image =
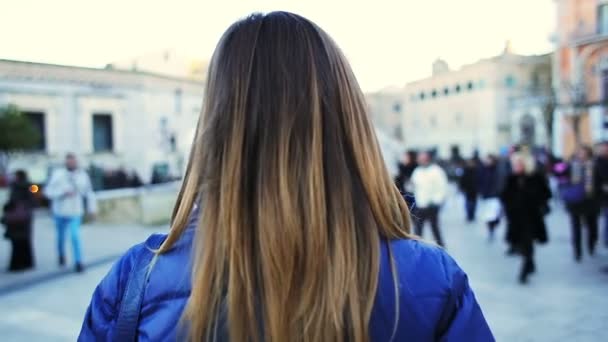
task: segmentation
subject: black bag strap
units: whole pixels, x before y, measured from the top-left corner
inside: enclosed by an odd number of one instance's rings
[[[136,341],[141,307],[149,277],[154,265],[151,262],[154,256],[152,251],[159,248],[166,238],[166,235],[156,234],[149,237],[145,243],[144,251],[138,255],[128,277],[126,288],[123,294],[119,312],[114,331],[114,341]]]

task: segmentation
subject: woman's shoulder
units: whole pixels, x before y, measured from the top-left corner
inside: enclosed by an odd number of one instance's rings
[[[465,275],[461,268],[451,256],[442,248],[436,245],[417,239],[400,239],[389,242],[386,251],[383,251],[383,264],[390,266],[390,261],[389,256],[392,256],[400,281],[408,283],[408,287],[414,294],[433,295],[447,295],[453,284]]]
[[[97,286],[94,292],[82,326],[81,336],[90,337],[110,336],[115,321],[119,311],[121,302],[132,272],[140,265],[142,260],[150,260],[154,252],[166,238],[168,234],[152,234],[147,240],[132,247],[112,266],[110,270]],[[186,265],[189,254],[185,252],[189,244],[188,237],[189,232],[185,232],[184,238],[179,240],[170,251],[159,256],[150,272],[150,289],[153,293],[166,292],[169,288],[168,282],[153,281],[153,278],[174,279],[172,272],[177,272],[176,264]],[[145,297],[149,297],[148,290]],[[167,287],[163,291],[162,287]]]
[[[124,290],[123,287],[126,285],[129,275],[137,263],[140,258],[147,254],[151,254],[160,244],[166,238],[166,234],[157,233],[150,236],[143,242],[137,244],[128,249],[115,263],[110,270],[102,280],[98,286],[99,294],[105,298],[103,299],[116,298],[116,303]]]
[[[98,288],[105,297],[120,297],[123,292],[130,274],[142,258],[151,259],[154,253],[166,239],[167,234],[163,233],[157,233],[149,236],[145,241],[135,245],[126,251],[119,260],[115,263],[99,285]],[[151,272],[154,273],[163,273],[164,263],[165,259],[182,259],[187,257],[189,253],[182,253],[189,241],[185,235],[183,239],[178,240],[171,250],[159,256],[158,260]],[[186,236],[189,232],[184,233]]]
[[[419,340],[492,341],[493,338],[469,284],[466,274],[444,249],[423,241],[414,239],[403,239],[383,243],[380,276],[377,295],[371,323],[374,340],[389,340],[393,335],[395,340]]]
[[[128,250],[118,261],[108,275],[116,278],[125,279],[131,271],[138,263],[140,259],[145,258],[149,259],[167,238],[168,234],[164,233],[156,233],[149,236],[145,241],[135,245]],[[170,250],[160,255],[155,262],[152,273],[164,273],[165,264],[167,260],[179,260],[176,262],[186,262],[186,260],[181,260],[189,257],[189,252],[192,239],[192,231],[186,230],[178,240],[173,245]]]

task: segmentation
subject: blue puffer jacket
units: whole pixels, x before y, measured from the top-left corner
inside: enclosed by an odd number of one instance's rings
[[[399,307],[397,327],[393,341],[495,341],[470,287],[465,274],[450,256],[441,249],[416,240],[397,240],[382,243],[379,284],[370,324],[371,341],[391,341],[396,317],[396,299]],[[178,339],[181,315],[190,293],[190,253],[194,232],[194,228],[189,228],[171,251],[159,257],[150,276],[150,281],[143,298],[138,333],[139,341],[174,341]],[[147,253],[145,244],[139,244],[130,249],[112,268],[95,290],[80,333],[79,341],[112,341],[117,314],[127,278],[139,253]],[[390,243],[398,272],[399,298],[395,299],[394,279],[391,273],[391,266],[388,249]]]

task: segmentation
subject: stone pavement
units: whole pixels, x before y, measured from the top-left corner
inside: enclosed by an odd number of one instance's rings
[[[486,229],[482,224],[464,225],[464,205],[455,200],[446,210],[452,213],[444,213],[444,230],[447,234],[448,250],[468,274],[473,288],[489,323],[498,341],[608,341],[608,331],[605,326],[608,321],[608,274],[604,271],[608,263],[608,249],[599,246],[595,257],[584,256],[581,264],[575,263],[570,242],[570,230],[568,216],[560,205],[552,203],[553,209],[547,220],[550,240],[547,245],[535,247],[537,272],[524,287],[516,281],[521,261],[518,257],[505,256],[506,246],[502,240],[504,236],[504,223],[498,232],[494,243],[488,243]]]
[[[66,268],[59,268],[56,244],[55,226],[47,211],[37,211],[34,223],[34,238],[33,245],[36,264],[36,268],[30,271],[15,273],[6,272],[9,263],[10,253],[10,242],[0,238],[0,295],[8,292],[20,290],[24,287],[45,280],[49,280],[73,272],[74,266],[70,259],[72,255],[72,247],[69,232],[66,237],[66,251],[68,260]],[[94,223],[85,225],[81,228],[82,250],[85,266],[93,266],[110,262],[132,245],[141,241],[156,230],[167,229],[163,226],[155,227],[99,224]],[[4,231],[2,226],[0,231]]]
[[[608,319],[608,274],[602,272],[602,268],[608,265],[608,251],[600,247],[599,254],[592,258],[585,256],[581,264],[577,264],[573,261],[566,214],[559,207],[555,207],[549,218],[550,241],[548,245],[537,248],[537,273],[525,287],[516,282],[520,259],[503,255],[506,247],[499,238],[493,243],[488,242],[485,229],[481,224],[465,225],[461,199],[454,198],[443,210],[442,219],[449,251],[466,271],[488,321],[498,341],[540,341],[608,341],[606,326]],[[77,336],[82,318],[94,287],[111,266],[107,263],[90,269],[83,275],[72,274],[15,292],[0,296],[0,329],[2,341],[74,341]],[[105,240],[96,240],[108,248],[121,239],[122,233],[129,235],[129,229],[137,231],[142,229],[125,227]],[[504,232],[502,227],[497,236],[501,237]]]

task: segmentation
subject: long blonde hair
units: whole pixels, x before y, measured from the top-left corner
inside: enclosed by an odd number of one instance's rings
[[[374,131],[367,114],[363,95],[345,57],[327,34],[305,18],[287,12],[274,12],[265,15],[255,14],[233,24],[221,38],[210,64],[202,114],[198,124],[186,175],[174,211],[171,232],[158,253],[167,252],[186,229],[188,217],[196,201],[200,201],[202,207],[193,250],[192,291],[183,317],[192,341],[214,341],[223,316],[231,341],[368,341],[368,327],[377,287],[381,239],[409,238],[410,228],[408,209],[385,167]]]

